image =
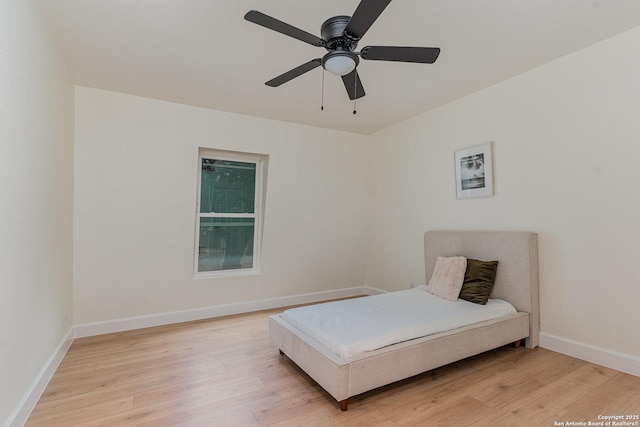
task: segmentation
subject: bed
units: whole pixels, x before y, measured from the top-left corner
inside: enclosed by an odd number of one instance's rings
[[[457,256],[485,260],[497,260],[499,264],[491,298],[507,301],[515,308],[515,312],[496,318],[442,332],[407,340],[370,351],[365,351],[343,357],[286,320],[281,313],[269,317],[269,337],[282,353],[294,362],[331,395],[339,404],[343,411],[347,411],[349,398],[374,389],[507,344],[524,341],[527,349],[538,346],[539,333],[537,233],[509,231],[450,231],[438,230],[426,232],[424,236],[425,268],[427,281],[431,277],[438,257],[453,257]]]

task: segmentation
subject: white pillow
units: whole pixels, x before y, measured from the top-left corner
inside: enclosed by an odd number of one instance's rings
[[[441,257],[437,257],[433,273],[428,285],[427,290],[433,294],[448,300],[455,301],[458,299],[464,280],[467,262],[466,257]]]

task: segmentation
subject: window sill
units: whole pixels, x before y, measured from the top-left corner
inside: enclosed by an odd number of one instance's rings
[[[260,270],[256,268],[252,269],[225,270],[209,271],[211,272],[200,272],[194,274],[193,279],[197,280],[223,278],[243,276],[248,276],[257,275],[261,274]]]

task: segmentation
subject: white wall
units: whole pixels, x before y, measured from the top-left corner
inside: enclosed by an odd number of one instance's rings
[[[640,259],[640,192],[638,188],[638,163],[640,153],[640,56],[631,54],[640,48],[640,29],[635,29],[378,133],[371,138],[369,224],[366,277],[368,285],[391,290],[406,288],[410,282],[424,283],[422,232],[429,229],[498,229],[531,230],[539,233],[539,241],[542,333],[640,358],[640,342],[636,338],[639,324],[640,278],[637,265]],[[494,140],[495,197],[481,199],[455,200],[453,150]]]
[[[73,157],[73,85],[48,31],[31,0],[3,0],[0,4],[0,422],[13,417],[12,413],[28,390],[49,358],[63,339],[72,323],[72,243]]]
[[[364,284],[364,248],[366,224],[366,194],[362,191],[367,181],[366,140],[363,136],[249,117],[76,86],[75,197],[74,248],[74,316],[76,324],[82,324],[359,286]],[[261,275],[208,279],[193,279],[193,265],[198,147],[203,147],[268,154],[269,159]]]

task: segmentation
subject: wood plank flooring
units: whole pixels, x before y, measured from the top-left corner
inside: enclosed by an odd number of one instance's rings
[[[26,426],[173,426],[383,426],[552,426],[570,422],[598,422],[598,415],[640,415],[640,378],[543,349],[503,347],[352,398],[347,412],[341,412],[336,402],[269,342],[267,334],[267,316],[282,310],[275,310],[79,339],[72,345],[32,413]]]

